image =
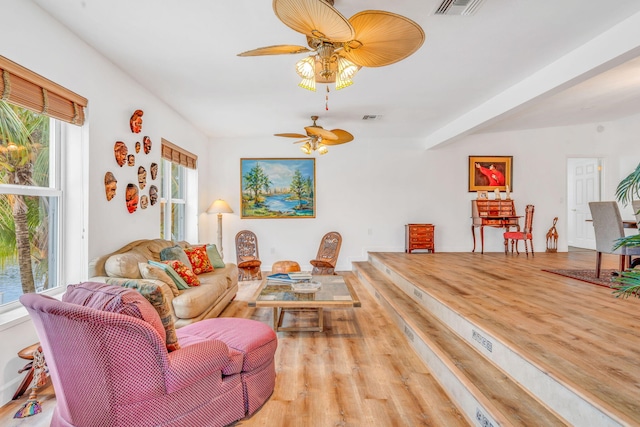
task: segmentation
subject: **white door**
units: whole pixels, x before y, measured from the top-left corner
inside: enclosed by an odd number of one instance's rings
[[[568,245],[580,248],[595,249],[595,237],[592,223],[586,220],[592,219],[588,204],[591,201],[600,201],[601,194],[600,189],[601,160],[597,158],[569,158],[567,164],[568,178],[567,182],[568,188],[568,195],[567,199],[568,211]]]

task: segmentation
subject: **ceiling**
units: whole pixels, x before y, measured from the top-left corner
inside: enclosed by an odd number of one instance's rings
[[[162,1],[150,0],[31,0],[106,57],[211,138],[273,138],[273,145],[291,142],[271,135],[275,133],[300,132],[311,123],[309,116],[319,114],[318,124],[328,129],[341,128],[353,133],[356,141],[383,138],[422,140],[453,124],[470,111],[477,110],[549,67],[558,66],[558,61],[635,14],[640,17],[640,0],[485,0],[472,16],[433,15],[442,0],[335,0],[334,7],[347,18],[364,9],[385,10],[403,15],[419,23],[427,34],[425,44],[409,58],[386,67],[364,68],[355,76],[353,85],[339,91],[330,88],[327,111],[325,86],[320,84],[316,93],[299,88],[294,64],[306,54],[251,57],[237,57],[238,53],[260,47],[281,44],[306,45],[305,37],[283,25],[273,13],[272,0],[235,0],[223,2],[211,0]],[[470,125],[462,124],[436,141],[435,146],[467,131],[496,131],[600,122],[640,113],[640,60],[632,60],[640,51],[636,50],[601,64],[585,63],[572,79],[528,95],[525,102],[501,108]],[[376,120],[363,120],[364,115],[377,115]]]

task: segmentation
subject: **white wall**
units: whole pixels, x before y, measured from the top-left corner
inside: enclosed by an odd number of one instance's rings
[[[343,235],[343,244],[338,264],[339,270],[350,270],[352,261],[365,260],[367,251],[404,251],[404,224],[411,222],[429,222],[435,224],[435,251],[463,252],[472,250],[470,202],[476,195],[468,192],[468,155],[513,155],[513,197],[518,212],[523,214],[526,204],[535,204],[534,229],[534,246],[538,252],[546,249],[546,233],[551,226],[554,217],[558,216],[559,250],[566,251],[566,166],[568,157],[603,157],[604,199],[613,200],[617,183],[637,166],[640,158],[636,137],[640,132],[638,116],[611,123],[473,135],[451,144],[424,152],[413,142],[358,140],[332,149],[327,155],[317,157],[317,219],[241,219],[239,215],[240,185],[239,159],[243,157],[303,157],[297,149],[275,137],[268,137],[258,140],[214,140],[215,151],[210,157],[212,189],[211,200],[220,197],[228,201],[236,213],[223,215],[225,260],[235,261],[234,235],[241,229],[250,229],[257,233],[264,268],[268,269],[276,260],[291,259],[298,261],[303,268],[312,268],[308,262],[315,256],[321,235],[335,229]],[[485,233],[485,251],[504,251],[501,229],[486,228]],[[205,217],[200,221],[209,227],[201,227],[201,240],[216,241],[216,216]],[[598,132],[598,125],[604,126],[604,131]]]

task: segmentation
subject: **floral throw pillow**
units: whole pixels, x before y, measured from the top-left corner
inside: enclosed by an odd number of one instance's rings
[[[201,246],[185,248],[185,252],[190,262],[193,271],[196,275],[204,273],[213,271],[214,268],[207,254],[206,245]]]
[[[161,261],[171,267],[189,286],[200,286],[200,281],[196,274],[186,265],[180,261],[176,260]]]

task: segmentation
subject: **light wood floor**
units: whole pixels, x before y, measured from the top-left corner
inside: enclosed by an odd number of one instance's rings
[[[499,332],[517,344],[529,346],[536,357],[551,359],[544,361],[573,367],[563,374],[576,381],[585,380],[594,393],[611,394],[617,387],[616,399],[637,400],[640,377],[639,353],[640,343],[639,300],[616,300],[609,289],[543,272],[541,268],[593,268],[595,257],[593,252],[575,252],[551,254],[540,253],[533,257],[493,254],[390,254],[394,261],[403,264],[407,272],[432,287],[442,299],[449,299],[460,311],[468,311],[475,321],[494,325]],[[403,336],[351,273],[343,273],[355,289],[362,303],[361,309],[325,309],[325,332],[280,332],[276,363],[277,375],[276,388],[270,400],[250,419],[238,421],[237,426],[367,426],[447,426],[468,425],[409,346],[404,343]],[[271,325],[272,310],[268,308],[248,308],[246,302],[260,282],[241,282],[238,295],[222,315],[251,318]],[[45,413],[21,420],[11,418],[24,399],[0,408],[0,426],[48,426],[55,399],[50,388],[42,391],[39,396],[46,401]],[[605,268],[616,268],[616,257],[605,257]],[[538,343],[524,342],[524,337],[540,339]],[[594,365],[593,374],[581,365]],[[560,347],[557,353],[546,351],[549,347]],[[628,411],[637,411],[637,405],[631,404]]]

